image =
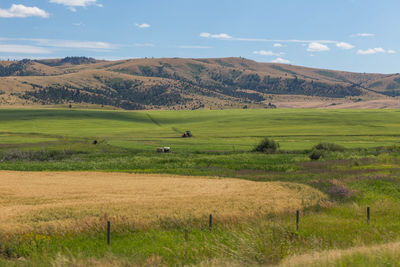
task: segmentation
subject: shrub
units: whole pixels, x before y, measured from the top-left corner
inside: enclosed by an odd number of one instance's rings
[[[327,188],[327,192],[330,196],[331,197],[336,200],[342,200],[350,198],[353,194],[353,192],[347,188],[341,185],[331,185],[331,186]]]
[[[272,153],[276,152],[277,151],[279,147],[279,143],[274,141],[274,140],[267,138],[266,138],[262,140],[259,145],[258,145],[252,150],[255,152]]]
[[[79,151],[63,150],[60,151],[56,150],[52,150],[30,151],[26,151],[14,150],[12,151],[0,152],[0,162],[21,161],[43,161],[58,160],[62,160],[71,156],[75,154],[86,154],[86,152]]]
[[[312,148],[315,150],[319,150],[335,152],[340,151],[344,151],[345,149],[344,147],[333,143],[320,143]]]
[[[312,160],[319,160],[323,155],[323,151],[317,149],[313,149],[309,156],[309,158]]]
[[[400,146],[396,145],[392,145],[390,146],[384,146],[376,147],[375,149],[377,154],[387,153],[400,152]]]

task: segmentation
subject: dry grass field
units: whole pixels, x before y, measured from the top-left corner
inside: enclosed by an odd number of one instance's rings
[[[361,266],[365,267],[386,266],[398,266],[400,247],[400,242],[391,242],[389,243],[371,246],[362,246],[345,249],[335,249],[319,252],[315,252],[307,254],[297,255],[291,256],[285,259],[279,265],[273,264],[266,266],[293,267],[301,267],[305,266],[310,267],[326,267],[349,266]],[[198,267],[238,267],[243,266],[243,263],[229,259],[219,259],[215,260],[208,260],[196,265]],[[112,266],[117,261],[111,262],[104,261],[100,262],[92,260],[79,262],[79,264],[89,266]],[[66,259],[60,257],[53,262],[57,264]],[[124,266],[125,262],[118,262],[118,266]]]
[[[388,97],[380,99],[371,100],[367,100],[360,102],[354,102],[347,99],[319,99],[315,97],[297,97],[297,100],[294,96],[290,98],[286,96],[281,98],[276,97],[276,106],[279,108],[302,108],[313,109],[317,108],[322,109],[383,109],[381,108],[390,109],[396,109],[400,108],[400,99],[392,98]]]
[[[235,179],[223,179],[208,177],[194,177],[94,172],[24,172],[2,171],[0,175],[0,232],[23,232],[35,230],[82,230],[105,216],[119,223],[134,223],[143,226],[150,225],[164,219],[177,219],[182,220],[200,218],[211,213],[219,220],[234,220],[263,213],[278,213],[313,205],[325,198],[323,194],[308,186],[291,183],[275,182],[254,182]]]
[[[279,266],[284,267],[307,266],[344,266],[345,263],[351,266],[354,261],[362,259],[366,261],[364,266],[377,266],[377,260],[386,262],[386,266],[392,266],[396,261],[398,267],[398,263],[400,248],[400,242],[392,242],[384,244],[371,246],[363,246],[346,249],[337,249],[320,252],[316,252],[308,254],[293,256],[284,260]]]

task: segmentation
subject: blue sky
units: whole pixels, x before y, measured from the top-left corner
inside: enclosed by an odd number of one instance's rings
[[[400,1],[395,0],[200,0],[28,0],[0,0],[0,59],[40,58],[53,58],[69,56],[86,56],[109,60],[127,58],[156,57],[243,57],[262,62],[276,62],[313,67],[361,72],[400,73],[400,36],[398,28],[400,24]]]

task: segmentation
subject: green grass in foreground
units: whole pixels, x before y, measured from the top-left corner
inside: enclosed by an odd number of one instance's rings
[[[400,165],[400,123],[400,112],[396,110],[235,110],[213,111],[162,111],[140,112],[61,110],[0,110],[0,169],[17,170],[90,170],[223,176],[262,181],[288,181],[307,184],[327,193],[330,201],[302,212],[300,232],[294,230],[294,211],[274,216],[262,214],[252,219],[219,224],[216,217],[216,228],[211,232],[202,224],[172,220],[161,222],[159,226],[149,229],[137,229],[133,227],[115,226],[112,237],[112,247],[106,247],[104,228],[100,227],[84,233],[44,233],[25,236],[1,236],[0,241],[0,265],[39,266],[118,265],[122,266],[151,264],[180,265],[231,265],[276,264],[292,255],[332,249],[345,249],[367,245],[382,244],[400,239]],[[397,262],[398,258],[383,251],[380,255],[352,254],[330,261],[331,266],[361,266],[370,260],[377,266],[387,266]],[[308,154],[313,146],[320,142],[332,142],[346,147],[344,151],[325,151],[322,160],[310,161]],[[250,153],[251,149],[266,135],[281,143],[281,151],[275,154]],[[170,145],[175,153],[163,154],[155,153],[155,147]],[[372,211],[371,225],[366,224],[365,210],[368,205]],[[179,138],[182,132],[189,129],[195,136],[191,139]],[[189,229],[189,240],[185,242],[184,229]],[[101,142],[95,146],[90,143],[95,139]]]
[[[116,265],[124,266],[128,262],[141,265],[156,259],[158,264],[175,265],[200,264],[211,259],[234,262],[247,265],[254,265],[277,264],[283,259],[292,255],[339,248],[344,249],[366,245],[380,244],[397,239],[400,228],[400,223],[395,220],[400,214],[399,212],[387,216],[395,208],[393,204],[385,203],[384,209],[378,206],[372,206],[374,214],[370,225],[366,224],[364,207],[351,204],[346,204],[340,207],[328,208],[323,211],[313,209],[304,212],[301,217],[300,232],[295,232],[294,216],[285,215],[273,217],[269,216],[257,218],[246,223],[235,223],[219,225],[216,217],[214,230],[210,232],[207,228],[206,219],[203,226],[194,226],[183,222],[175,221],[153,229],[136,229],[127,226],[114,229],[112,235],[111,246],[107,246],[105,229],[98,228],[85,233],[60,235],[56,233],[32,235],[30,234],[18,237],[13,237],[2,244],[2,254],[10,258],[4,258],[0,263],[6,264],[48,266],[65,257],[70,264],[80,262],[84,263],[94,259],[100,262],[110,260]],[[188,240],[185,239],[185,229],[188,229]],[[18,260],[22,257],[28,262]],[[381,214],[374,212],[379,209]]]

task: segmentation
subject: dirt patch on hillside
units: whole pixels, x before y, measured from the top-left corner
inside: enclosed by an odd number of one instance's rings
[[[400,108],[400,99],[380,99],[364,101],[356,102],[351,101],[344,99],[338,99],[334,100],[330,99],[322,100],[321,99],[309,99],[296,99],[287,101],[283,100],[280,102],[273,102],[279,108],[311,108],[334,109],[385,109],[396,109]]]

